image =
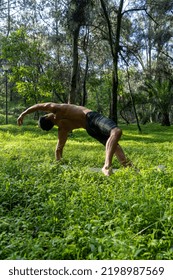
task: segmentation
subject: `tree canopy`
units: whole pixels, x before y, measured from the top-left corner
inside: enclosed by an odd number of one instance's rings
[[[4,113],[5,91],[5,76],[8,82],[8,99],[9,107],[19,105],[28,106],[32,103],[49,101],[74,103],[87,106],[99,111],[110,117],[118,123],[119,119],[131,122],[138,120],[143,123],[150,121],[159,121],[164,125],[170,125],[172,121],[173,81],[173,52],[173,0],[144,0],[140,1],[114,0],[109,1],[105,0],[53,0],[49,1],[45,0],[14,1],[2,0],[0,4],[0,64],[1,68],[0,75],[0,103],[2,108],[0,114]],[[7,62],[10,66],[9,71],[4,71],[2,65]]]

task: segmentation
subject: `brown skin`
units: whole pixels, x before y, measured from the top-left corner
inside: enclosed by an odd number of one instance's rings
[[[56,125],[58,126],[58,141],[56,147],[55,154],[56,160],[60,160],[62,157],[63,149],[67,140],[68,135],[71,131],[75,129],[82,128],[86,129],[86,114],[92,110],[83,107],[69,104],[45,103],[40,104],[36,104],[30,107],[20,114],[17,120],[19,126],[23,124],[23,120],[26,115],[34,112],[39,111],[49,112],[48,118]],[[118,143],[121,137],[122,133],[121,128],[115,128],[111,130],[110,136],[106,144],[106,150],[105,163],[101,171],[107,176],[112,175],[112,160],[114,153],[120,163],[125,167],[127,166],[131,166],[131,163],[127,159],[122,149]]]

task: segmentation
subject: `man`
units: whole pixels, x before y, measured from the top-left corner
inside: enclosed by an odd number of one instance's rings
[[[23,112],[22,112],[17,121],[19,126],[23,124],[23,120],[26,115],[38,111],[48,112],[50,113],[44,116],[39,119],[39,125],[42,129],[47,131],[51,129],[54,125],[58,125],[58,141],[56,147],[55,154],[56,160],[60,160],[62,157],[63,149],[68,137],[69,132],[75,129],[82,128],[86,129],[89,135],[96,139],[103,144],[106,148],[106,152],[105,161],[102,171],[106,176],[112,175],[112,160],[114,153],[118,160],[124,167],[132,165],[127,159],[122,149],[118,143],[121,137],[122,133],[121,129],[117,127],[115,123],[111,120],[105,117],[98,113],[84,107],[68,104],[44,103],[41,104],[36,104],[30,107]]]

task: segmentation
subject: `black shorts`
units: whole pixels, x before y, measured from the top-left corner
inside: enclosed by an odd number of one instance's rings
[[[117,127],[117,126],[114,121],[110,120],[112,119],[107,118],[96,112],[92,111],[86,114],[86,130],[89,135],[96,139],[104,145],[105,145],[110,135],[110,133],[112,129]]]

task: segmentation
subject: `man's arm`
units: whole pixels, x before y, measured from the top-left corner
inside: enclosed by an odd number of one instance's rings
[[[60,160],[62,157],[63,149],[67,140],[69,131],[67,130],[62,129],[64,128],[58,128],[58,140],[55,151],[55,156],[56,160]]]
[[[21,113],[17,120],[17,122],[19,126],[23,124],[23,120],[25,116],[25,115],[30,114],[34,112],[39,111],[49,112],[56,113],[57,105],[58,104],[52,103],[42,103],[40,104],[36,104],[30,107]]]

